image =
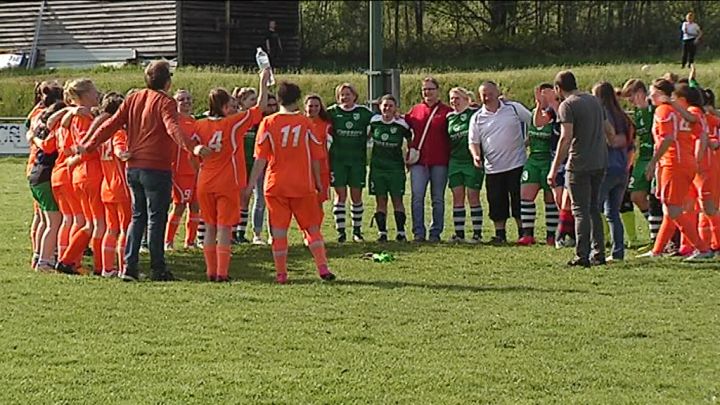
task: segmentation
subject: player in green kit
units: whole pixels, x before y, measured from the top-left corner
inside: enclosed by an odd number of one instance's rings
[[[529,151],[529,155],[524,167],[521,179],[521,213],[522,235],[517,244],[527,246],[535,243],[534,230],[536,215],[536,207],[535,200],[539,191],[543,190],[545,206],[546,230],[546,243],[551,246],[555,246],[555,235],[559,218],[559,213],[551,187],[547,183],[546,179],[552,162],[555,138],[559,137],[558,128],[554,120],[537,120],[541,116],[545,118],[555,116],[547,111],[552,101],[556,96],[552,84],[544,83],[535,89],[535,97],[536,105],[533,111],[533,122],[528,128],[528,136],[525,141]],[[540,125],[538,121],[547,121]]]
[[[335,88],[336,104],[329,107],[327,111],[332,120],[332,141],[329,151],[329,158],[331,173],[331,184],[336,194],[333,209],[339,243],[346,242],[346,227],[345,223],[346,211],[347,189],[350,188],[351,209],[353,232],[353,240],[358,242],[364,240],[361,231],[363,211],[362,190],[365,186],[366,176],[368,129],[373,112],[365,106],[357,105],[358,93],[350,83],[342,83]]]
[[[376,196],[377,206],[374,219],[377,224],[379,233],[379,243],[388,241],[387,228],[387,216],[388,194],[392,200],[397,234],[396,241],[406,241],[405,226],[406,216],[403,198],[406,183],[405,164],[403,154],[403,141],[410,141],[411,133],[408,124],[401,118],[396,117],[397,100],[391,95],[385,95],[380,100],[380,110],[383,115],[377,115],[371,118],[370,131],[373,147],[371,156],[369,181],[370,185],[370,194]]]
[[[651,239],[654,241],[661,225],[663,216],[662,207],[660,202],[651,191],[652,185],[645,175],[646,168],[653,156],[654,144],[652,130],[654,115],[654,106],[649,102],[646,85],[640,79],[632,79],[625,83],[621,92],[622,96],[627,97],[634,107],[633,112],[633,122],[635,126],[636,154],[633,170],[630,177],[628,188],[631,193],[631,199],[648,221]]]
[[[463,88],[457,87],[449,90],[449,103],[454,110],[446,115],[451,149],[448,170],[449,187],[453,196],[453,219],[455,233],[451,239],[452,242],[465,242],[465,224],[466,218],[465,201],[466,197],[469,205],[473,232],[473,236],[470,242],[477,243],[482,240],[483,211],[480,199],[480,192],[484,178],[484,170],[476,167],[473,162],[473,158],[469,150],[468,137],[470,119],[477,109],[470,107],[470,92]]]

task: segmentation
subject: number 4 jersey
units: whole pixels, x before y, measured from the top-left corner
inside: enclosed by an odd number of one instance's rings
[[[258,130],[255,154],[257,159],[263,159],[268,161],[265,180],[265,196],[296,198],[303,197],[317,193],[312,168],[312,161],[322,159],[324,146],[312,132],[313,125],[311,120],[296,112],[294,113],[277,113],[263,119]]]

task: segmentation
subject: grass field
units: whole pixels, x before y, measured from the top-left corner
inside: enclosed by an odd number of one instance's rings
[[[0,161],[0,209],[3,227],[0,243],[0,403],[549,403],[715,403],[720,395],[719,294],[720,274],[717,263],[687,264],[668,259],[657,262],[629,261],[587,271],[564,267],[572,252],[538,245],[530,248],[478,246],[397,244],[329,244],[330,265],[340,278],[332,284],[321,283],[313,273],[311,257],[295,238],[290,252],[290,285],[274,285],[270,248],[248,246],[236,247],[231,272],[235,282],[223,285],[204,283],[201,252],[170,253],[169,266],[186,281],[164,284],[144,282],[132,284],[106,279],[35,274],[28,269],[30,252],[27,234],[32,205],[20,158]],[[359,259],[361,253],[385,249],[394,253],[397,261],[379,265]],[[326,234],[332,238],[329,219],[325,225]]]

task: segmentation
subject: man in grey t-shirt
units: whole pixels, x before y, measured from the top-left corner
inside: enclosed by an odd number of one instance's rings
[[[596,97],[578,91],[575,77],[571,71],[563,71],[558,73],[555,79],[556,92],[565,99],[559,106],[558,121],[561,125],[561,136],[547,181],[551,186],[555,186],[555,177],[561,163],[569,156],[566,168],[568,175],[568,185],[571,198],[577,238],[576,257],[567,264],[573,266],[589,267],[591,263],[598,265],[605,264],[604,236],[600,213],[600,203],[599,192],[607,167],[607,140],[614,135],[614,129],[607,119],[604,109]]]

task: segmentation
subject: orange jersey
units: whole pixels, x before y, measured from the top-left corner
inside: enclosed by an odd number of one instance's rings
[[[695,169],[695,141],[697,128],[693,129],[696,124],[691,124],[686,121],[668,104],[662,104],[656,108],[652,130],[656,147],[668,136],[675,135],[675,140],[670,146],[664,155],[660,158],[659,162],[660,166],[680,166]]]
[[[125,130],[119,130],[109,139],[100,146],[100,156],[103,178],[101,189],[101,198],[104,203],[113,203],[126,202],[130,201],[130,194],[127,182],[125,170],[125,163],[118,158],[117,154],[127,151],[127,134]]]
[[[71,153],[71,148],[75,145],[68,129],[60,127],[52,133],[51,137],[54,139],[55,147],[59,153],[52,171],[51,183],[53,187],[55,187],[72,184],[71,170],[67,166],[67,159]]]
[[[312,131],[313,127],[311,120],[297,113],[277,113],[264,118],[258,130],[255,155],[259,159],[263,159],[268,161],[265,180],[265,195],[278,197],[297,198],[316,194],[315,181],[312,173],[311,164],[312,160],[320,160],[324,155],[325,145],[321,144]]]
[[[206,193],[211,192],[219,193],[236,192],[247,184],[243,139],[244,134],[253,124],[253,114],[247,111],[220,118],[212,117],[195,121],[194,134],[201,143],[214,151],[202,159],[198,180],[198,188]]]
[[[181,146],[176,144],[174,147],[172,170],[173,177],[185,176],[189,175],[194,177],[197,173],[191,162],[194,158],[190,152],[186,150]],[[180,127],[185,134],[194,134],[195,120],[193,117],[180,115],[179,120]]]
[[[77,166],[72,169],[72,178],[73,184],[89,183],[94,182],[100,183],[102,180],[102,170],[100,162],[100,153],[96,150],[83,154],[81,159]],[[85,116],[79,115],[72,117],[69,128],[70,134],[75,144],[82,144],[88,130],[93,122],[92,118]]]
[[[720,166],[720,151],[716,149],[713,149],[713,146],[720,146],[720,118],[715,115],[711,113],[707,113],[706,118],[709,146],[710,144],[709,152],[712,156],[713,164],[715,166]]]
[[[329,174],[329,169],[327,145],[329,135],[331,130],[331,123],[323,120],[318,117],[310,119],[313,125],[312,131],[318,141],[324,146],[323,151],[323,157],[319,160],[323,160],[327,165],[327,171]],[[324,169],[322,165],[320,169]]]

